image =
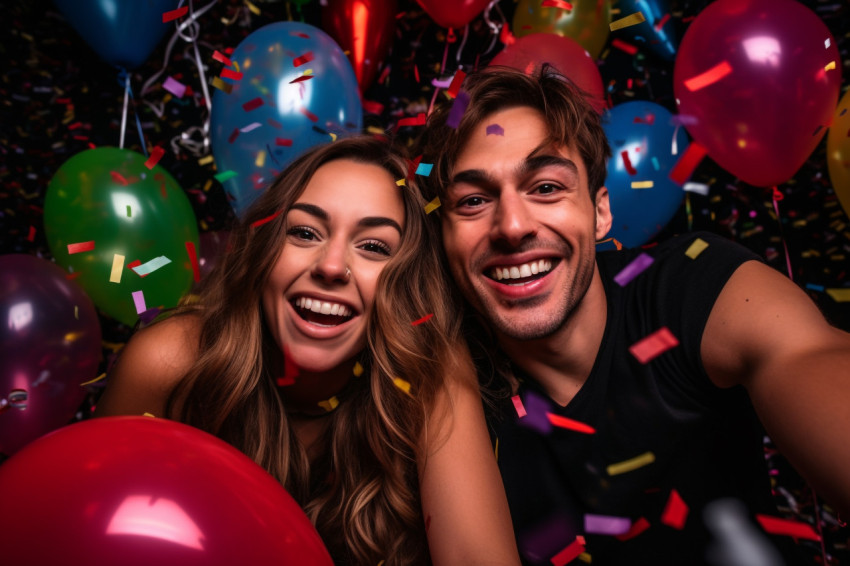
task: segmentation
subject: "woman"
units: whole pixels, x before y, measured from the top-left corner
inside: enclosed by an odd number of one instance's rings
[[[97,415],[152,414],[181,420],[218,436],[236,446],[277,477],[313,521],[337,563],[366,564],[435,564],[519,564],[506,501],[488,437],[474,371],[460,336],[456,309],[424,216],[422,197],[411,187],[396,184],[407,175],[407,162],[386,144],[372,138],[354,138],[319,147],[296,160],[257,201],[231,235],[231,247],[202,286],[196,306],[182,305],[174,316],[138,332],[124,349],[97,408]]]

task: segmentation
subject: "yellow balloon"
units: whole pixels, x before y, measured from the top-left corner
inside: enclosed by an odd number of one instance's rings
[[[832,123],[827,136],[827,161],[830,178],[835,192],[846,214],[850,217],[850,90],[848,90],[841,99],[833,117]]]
[[[579,43],[594,59],[598,58],[607,40],[611,18],[611,0],[571,0],[567,3],[573,7],[570,11],[562,7],[541,7],[541,0],[519,0],[513,20],[512,33],[516,38],[535,33],[551,33],[570,38]]]

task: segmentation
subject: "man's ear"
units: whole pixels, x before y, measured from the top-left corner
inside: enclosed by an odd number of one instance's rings
[[[610,207],[609,193],[606,187],[602,186],[597,192],[595,201],[596,219],[596,241],[604,239],[611,227],[613,219]]]

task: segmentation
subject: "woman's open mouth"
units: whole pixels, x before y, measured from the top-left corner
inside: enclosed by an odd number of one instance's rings
[[[292,304],[297,314],[304,320],[315,325],[325,327],[332,327],[337,326],[353,318],[354,314],[353,310],[348,306],[343,304],[329,301],[324,301],[301,296],[295,299]]]

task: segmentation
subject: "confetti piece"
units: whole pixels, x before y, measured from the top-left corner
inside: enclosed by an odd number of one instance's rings
[[[459,69],[455,74],[447,91],[447,95],[452,98],[456,97],[466,76],[465,72]]]
[[[165,153],[164,149],[156,145],[151,151],[150,157],[146,160],[144,164],[146,168],[151,169],[159,162]]]
[[[308,52],[293,59],[293,63],[294,67],[298,67],[309,62],[313,61],[314,57],[312,52]]]
[[[707,152],[706,148],[697,142],[693,140],[679,159],[669,174],[670,179],[681,185],[685,183],[705,156]]]
[[[304,74],[289,82],[289,84],[294,84],[306,81],[311,79],[315,77],[314,76],[310,74]]]
[[[363,110],[370,114],[381,115],[384,109],[384,105],[378,102],[364,99],[362,102],[362,106]]]
[[[650,523],[643,517],[641,517],[636,521],[634,522],[628,532],[622,535],[617,536],[616,538],[621,541],[625,541],[635,537],[645,531],[650,527]]]
[[[619,475],[620,474],[630,472],[655,462],[655,455],[651,452],[647,452],[630,459],[614,464],[609,465],[607,468],[607,472],[609,476]]]
[[[551,7],[558,8],[570,11],[573,10],[573,6],[568,2],[564,0],[542,0],[541,7]]]
[[[709,194],[710,188],[708,184],[692,182],[686,182],[683,187],[683,190],[687,192],[691,192],[706,196]]]
[[[118,254],[114,254],[113,258],[113,262],[110,276],[109,281],[113,283],[120,283],[125,261],[125,256]]]
[[[460,91],[455,99],[449,112],[449,114],[446,120],[446,125],[453,128],[457,128],[465,112],[470,100],[469,95],[464,91]]]
[[[836,62],[834,61],[832,61],[828,63],[824,68],[825,71],[834,70],[836,67]]]
[[[553,566],[564,566],[576,558],[585,551],[585,542],[583,537],[579,536],[570,544],[550,559]]]
[[[629,155],[627,150],[625,150],[620,153],[621,157],[624,167],[629,175],[634,175],[638,173],[631,163]]]
[[[276,380],[279,386],[287,386],[295,384],[300,372],[298,367],[294,362],[287,347],[284,345],[284,375]]]
[[[75,305],[74,310],[74,315],[76,320],[79,320],[79,309],[78,305]]]
[[[231,66],[233,65],[230,59],[226,56],[217,50],[213,53],[213,59],[222,63],[227,66]]]
[[[318,402],[318,406],[322,408],[327,412],[332,412],[339,404],[338,397],[334,396],[326,400]]]
[[[612,38],[612,46],[628,54],[633,56],[638,53],[638,47],[630,43],[624,41],[618,38]]]
[[[182,98],[185,94],[187,87],[172,77],[168,76],[162,85],[163,88],[178,98]]]
[[[396,185],[401,187],[402,186],[406,186],[406,179],[403,178],[396,181]]]
[[[95,378],[89,381],[80,384],[80,386],[86,386],[97,382],[105,378],[107,374],[104,372]]]
[[[511,399],[519,418],[524,418],[527,414],[526,410],[519,395],[514,395]]]
[[[763,529],[770,534],[791,536],[791,537],[817,541],[820,541],[820,537],[809,524],[796,521],[783,519],[766,515],[757,514],[756,517]]]
[[[257,97],[242,104],[243,110],[249,112],[264,105],[262,97]]]
[[[242,133],[248,133],[256,129],[261,127],[261,124],[258,122],[254,122],[252,123],[247,125],[238,130]]]
[[[493,135],[504,136],[504,129],[500,125],[496,124],[489,124],[486,128],[486,135]]]
[[[214,175],[214,178],[221,183],[223,183],[228,180],[239,175],[235,171],[229,170]]]
[[[232,84],[226,83],[218,77],[213,77],[212,86],[218,89],[223,91],[227,94],[230,94],[232,92],[233,86]]]
[[[184,6],[173,10],[162,13],[162,23],[167,23],[176,19],[178,19],[188,13],[188,6]]]
[[[696,238],[688,248],[685,253],[685,255],[692,259],[696,259],[709,245],[709,244],[700,238]]]
[[[826,292],[834,301],[839,302],[850,302],[850,289],[840,288],[827,288]]]
[[[635,13],[610,23],[609,28],[610,31],[614,31],[635,25],[645,22],[646,20],[642,12],[637,12]]]
[[[676,490],[672,489],[661,517],[661,522],[666,525],[678,530],[683,528],[688,516],[689,509]]]
[[[165,256],[159,256],[141,265],[132,267],[132,270],[139,275],[148,275],[153,272],[170,263],[172,261]]]
[[[200,281],[200,274],[199,265],[196,248],[194,242],[186,241],[185,245],[193,271],[193,279],[196,283]]]
[[[300,113],[301,113],[313,122],[318,122],[318,117],[307,109],[303,107],[299,109]]]
[[[210,154],[199,159],[198,162],[199,165],[203,166],[214,162],[214,157]]]
[[[691,91],[696,91],[706,87],[720,80],[731,73],[733,70],[729,62],[725,60],[701,74],[684,81],[684,85]]]
[[[363,366],[359,363],[361,362],[356,362],[353,368],[352,372],[355,377],[359,377],[363,374],[364,370]]]
[[[222,70],[221,77],[238,81],[242,79],[243,73],[235,71],[226,68]]]
[[[68,253],[73,254],[91,251],[95,249],[95,241],[89,241],[87,242],[83,242],[71,244],[67,244]]]
[[[32,242],[34,241],[36,233],[36,231],[35,227],[31,225],[28,232],[27,241]]]
[[[672,348],[678,345],[678,341],[669,330],[666,326],[640,340],[628,348],[629,352],[644,365],[659,355]]]
[[[645,253],[641,253],[614,276],[614,281],[624,287],[653,263],[654,259],[649,255]]]
[[[283,138],[277,137],[275,140],[275,146],[291,147],[293,143],[294,142],[290,139]]]
[[[546,415],[551,424],[557,427],[571,430],[588,434],[593,434],[596,432],[594,428],[588,425],[572,419],[547,412]]]
[[[393,384],[398,388],[407,394],[410,394],[410,390],[411,386],[409,382],[401,378],[397,377],[393,379]]]
[[[552,408],[552,404],[544,397],[532,391],[527,391],[522,398],[523,407],[527,414],[518,423],[525,427],[532,429],[540,434],[547,435],[551,433],[553,425],[547,416]]]
[[[406,117],[399,120],[397,125],[398,127],[409,126],[416,126],[425,125],[427,117],[425,113],[420,113],[415,117]]]
[[[631,189],[646,189],[653,188],[654,183],[651,179],[646,181],[635,181],[631,182]]]
[[[154,414],[148,412],[144,412],[142,416],[146,417],[155,418],[156,418]]]
[[[421,163],[417,166],[415,174],[423,176],[429,176],[433,168],[433,164]]]
[[[126,186],[129,184],[126,178],[122,175],[119,173],[115,171],[111,171],[110,174],[112,179],[117,183],[121,184],[122,186]]]
[[[132,295],[136,310],[137,314],[141,314],[147,310],[144,297],[143,291],[140,290],[132,292]]]
[[[437,197],[424,206],[425,214],[429,214],[441,206],[441,203],[439,197]]]
[[[654,28],[656,32],[660,31],[670,18],[670,14],[666,13],[654,26]]]
[[[253,222],[251,225],[252,228],[256,228],[271,221],[281,214],[282,211],[278,210],[278,211],[271,215],[261,219]]]
[[[627,534],[631,528],[632,524],[631,520],[627,518],[614,516],[589,514],[585,514],[584,519],[584,532],[588,534],[595,534],[610,535],[614,536]]]
[[[416,320],[411,323],[414,327],[428,321],[429,320],[434,316],[433,313],[430,313]]]

